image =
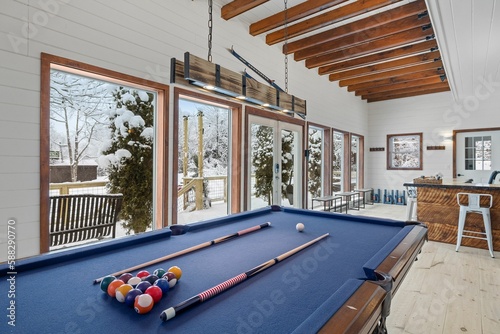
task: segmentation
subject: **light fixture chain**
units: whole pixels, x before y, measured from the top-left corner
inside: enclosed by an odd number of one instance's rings
[[[209,30],[208,37],[208,61],[211,62],[212,62],[212,39],[213,33],[212,35],[213,21],[212,13],[213,5],[213,0],[208,0],[208,15],[209,13],[208,26]]]
[[[284,49],[285,57],[284,61],[285,67],[285,92],[288,93],[288,15],[287,4],[287,0],[284,0]]]

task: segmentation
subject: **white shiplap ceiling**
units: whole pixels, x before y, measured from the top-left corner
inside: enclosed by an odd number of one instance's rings
[[[500,96],[500,1],[496,0],[426,0],[435,31],[452,93],[457,101],[472,97],[478,97],[488,92]]]

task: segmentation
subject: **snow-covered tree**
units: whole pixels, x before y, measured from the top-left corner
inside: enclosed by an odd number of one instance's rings
[[[254,195],[268,202],[268,204],[272,204],[272,196],[274,177],[273,154],[274,156],[273,133],[274,129],[266,126],[252,125],[252,138],[254,138],[252,145],[252,169],[255,176]],[[281,180],[282,184],[281,191],[282,197],[286,199],[286,189],[287,185],[293,185],[294,149],[294,133],[290,131],[282,131],[282,138],[281,165]]]
[[[107,112],[112,101],[112,97],[108,90],[108,84],[102,81],[75,75],[51,69],[50,106],[51,150],[60,151],[62,155],[68,158],[70,166],[72,183],[77,181],[78,165],[84,158],[95,157],[98,153],[92,151],[100,140],[100,133],[106,128]]]
[[[321,196],[322,176],[322,132],[317,129],[311,129],[309,132],[309,150],[308,173],[308,190],[312,197],[317,197]]]
[[[255,191],[254,195],[259,198],[265,200],[268,204],[272,204],[273,176],[273,128],[265,126],[252,125],[252,137],[254,140],[252,143],[252,168],[255,179],[255,183],[254,187]]]
[[[123,226],[129,233],[132,229],[135,233],[143,232],[151,225],[153,209],[153,167],[154,117],[154,94],[122,87],[112,92],[117,106],[109,112],[111,137],[99,158],[99,166],[107,171],[109,179],[108,187],[111,193],[123,193],[123,202],[120,216],[124,221]]]

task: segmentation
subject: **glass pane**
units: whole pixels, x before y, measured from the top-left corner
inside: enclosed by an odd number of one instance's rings
[[[116,231],[117,236],[142,232],[151,229],[153,210],[153,199],[155,150],[154,143],[155,127],[156,93],[118,85],[108,82],[52,69],[51,73],[50,114],[50,132],[51,196],[67,194],[91,194],[98,195],[110,193],[119,193],[124,195]]]
[[[351,180],[350,184],[351,188],[350,190],[353,190],[357,188],[358,178],[357,179],[358,163],[359,138],[356,136],[352,136],[351,141],[351,164],[350,162],[351,170]]]
[[[298,147],[297,143],[298,137],[298,133],[294,131],[282,130],[281,135],[282,147],[281,152],[281,194],[282,198],[281,203],[284,206],[294,206],[294,193],[295,169],[297,166],[297,158],[299,155],[297,151]]]
[[[309,130],[309,143],[308,178],[308,190],[309,194],[308,198],[313,198],[322,196],[322,192],[323,172],[322,168],[323,164],[323,147],[322,149],[324,132],[320,129],[311,127]]]
[[[203,103],[179,99],[179,142],[178,153],[179,159],[178,164],[180,173],[178,177],[179,182],[178,189],[178,224],[225,216],[228,212],[228,192],[229,136],[230,110]]]
[[[251,124],[251,136],[250,141],[251,150],[250,154],[251,158],[251,209],[261,208],[272,204],[272,198],[274,178],[273,172],[274,164],[273,156],[274,144],[274,129],[273,127],[256,124]]]
[[[473,138],[471,137],[466,137],[465,140],[465,145],[466,149],[468,147],[473,147]]]
[[[465,150],[465,157],[466,159],[470,159],[474,158],[474,150],[475,152],[474,148],[468,148],[466,149]]]
[[[465,169],[468,170],[474,170],[474,160],[470,159],[466,159],[465,162]]]
[[[343,162],[343,139],[344,137],[342,133],[334,132],[333,139],[333,150],[332,173],[332,192],[339,192],[343,190],[342,184],[343,174],[342,170]]]

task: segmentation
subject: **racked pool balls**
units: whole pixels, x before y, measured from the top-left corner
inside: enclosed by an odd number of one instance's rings
[[[134,308],[137,313],[142,314],[148,313],[153,307],[154,305],[154,301],[152,296],[148,294],[143,294],[136,297],[134,303]]]
[[[180,279],[182,275],[182,270],[177,266],[173,266],[168,269],[168,272],[172,272],[176,276],[177,280],[181,280]]]
[[[128,306],[130,307],[134,307],[135,300],[137,296],[142,295],[143,293],[141,290],[137,289],[133,289],[129,291],[126,296],[125,299],[124,303]]]
[[[172,288],[176,285],[177,281],[176,275],[174,273],[170,272],[166,272],[163,276],[162,278],[166,279],[169,283],[169,287]]]
[[[100,283],[100,287],[103,292],[107,292],[109,284],[117,279],[116,278],[115,276],[105,276]]]
[[[150,295],[153,297],[154,303],[158,303],[161,299],[163,294],[161,288],[153,285],[153,286],[148,287],[145,292],[145,293]]]
[[[132,291],[133,287],[129,284],[124,284],[120,286],[115,290],[116,299],[120,302],[123,303],[125,300],[126,296],[131,289]]]
[[[153,284],[156,286],[160,287],[162,291],[163,295],[166,295],[168,291],[170,288],[168,280],[164,278],[160,278]]]
[[[115,298],[116,294],[116,289],[120,286],[126,283],[122,282],[124,281],[118,280],[113,280],[108,286],[107,292],[109,296]]]

